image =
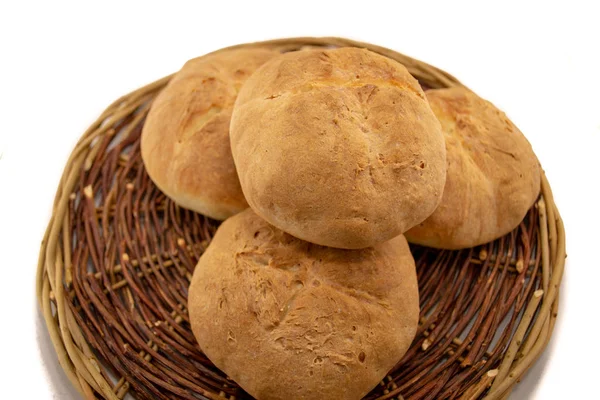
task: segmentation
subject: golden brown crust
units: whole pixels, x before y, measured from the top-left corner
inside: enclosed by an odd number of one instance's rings
[[[432,109],[440,121],[446,138],[448,168],[446,183],[441,203],[434,213],[425,221],[405,233],[408,241],[438,248],[455,249],[471,247],[491,241],[506,234],[517,227],[538,196],[540,188],[540,165],[528,141],[515,125],[498,109],[466,88],[457,87],[449,89],[429,90],[427,96]]]
[[[143,129],[141,141],[142,157],[149,175],[159,188],[180,205],[216,219],[224,219],[246,208],[247,204],[240,187],[229,143],[229,126],[232,108],[241,84],[264,62],[280,53],[258,48],[223,51],[188,61],[156,98],[149,113]]]
[[[231,146],[243,190],[250,206],[270,223],[299,238],[322,245],[343,248],[361,248],[390,239],[423,220],[432,213],[441,198],[445,177],[445,147],[439,124],[431,110],[418,83],[401,64],[372,52],[355,48],[343,48],[332,50],[308,50],[282,55],[263,65],[244,85],[234,108],[231,126]]]
[[[418,292],[414,260],[402,235],[374,247],[358,250],[345,250],[322,247],[295,238],[272,226],[249,209],[223,222],[196,268],[189,291],[188,305],[192,329],[201,348],[211,361],[257,399],[360,399],[382,379],[407,350],[415,335],[419,316]]]

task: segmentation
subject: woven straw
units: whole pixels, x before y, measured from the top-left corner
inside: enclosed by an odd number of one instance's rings
[[[141,129],[152,100],[171,78],[166,77],[116,100],[83,135],[68,161],[55,198],[53,213],[41,246],[37,278],[37,295],[58,359],[71,382],[85,398],[121,399],[128,393],[139,399],[247,399],[248,395],[211,364],[200,351],[190,330],[186,306],[187,289],[194,267],[219,223],[176,206],[155,187],[145,172],[140,156],[139,141]],[[417,264],[421,301],[421,319],[417,336],[407,355],[366,398],[371,399],[503,399],[542,353],[551,336],[557,315],[559,288],[565,261],[565,232],[545,175],[542,181],[541,196],[516,230],[491,244],[460,251],[442,251],[415,246],[411,247]],[[426,89],[461,85],[454,77],[432,66],[381,47],[339,38],[296,38],[249,44],[240,46],[266,46],[288,52],[308,46],[362,46],[403,63]]]

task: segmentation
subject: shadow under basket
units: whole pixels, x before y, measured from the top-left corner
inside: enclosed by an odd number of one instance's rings
[[[195,266],[219,224],[215,221],[177,206],[156,188],[146,173],[140,155],[140,133],[151,102],[172,77],[168,76],[121,98],[109,106],[81,138],[68,161],[55,198],[53,213],[41,246],[37,278],[37,296],[61,366],[76,389],[86,398],[122,399],[128,394],[139,399],[250,399],[249,395],[223,374],[202,354],[191,332],[187,310],[187,289]],[[559,287],[565,263],[565,232],[547,180],[542,175],[541,196],[515,231],[489,244],[457,252],[410,246],[417,265],[422,313],[417,335],[407,354],[371,392],[366,399],[504,399],[540,355],[550,339],[557,316]],[[426,89],[461,85],[454,77],[432,66],[378,46],[337,38],[294,38],[235,46],[265,46],[285,52],[310,47],[356,46],[366,48],[403,63]]]

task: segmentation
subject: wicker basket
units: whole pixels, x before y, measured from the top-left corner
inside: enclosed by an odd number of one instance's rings
[[[187,288],[193,269],[219,223],[176,206],[155,187],[145,172],[140,156],[139,139],[144,119],[154,97],[171,78],[166,77],[115,101],[83,135],[68,161],[57,192],[52,215],[41,246],[37,279],[37,294],[58,359],[71,382],[85,398],[121,399],[128,393],[139,399],[247,399],[248,395],[220,371],[201,353],[190,330],[186,307]],[[411,248],[417,264],[421,301],[421,319],[417,335],[407,355],[366,398],[371,399],[479,399],[504,399],[541,353],[551,337],[557,314],[559,289],[565,261],[565,232],[545,175],[542,180],[541,197],[516,230],[491,244],[460,251],[441,251],[415,246]],[[461,85],[455,78],[436,68],[381,47],[339,38],[296,38],[241,45],[273,47],[283,52],[310,46],[355,46],[367,48],[403,63],[426,89]]]

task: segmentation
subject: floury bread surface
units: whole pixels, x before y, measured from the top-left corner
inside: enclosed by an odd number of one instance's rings
[[[447,152],[447,178],[441,203],[432,215],[422,223],[405,233],[408,241],[432,247],[448,249],[468,248],[495,240],[516,228],[539,195],[541,168],[529,142],[516,126],[495,106],[462,86],[448,89],[431,90],[426,92],[432,109],[441,123],[446,140]]]
[[[271,50],[256,48],[221,51],[188,61],[156,98],[147,117],[141,137],[141,153],[147,172],[158,187],[179,205],[216,219],[224,219],[248,207],[243,195],[231,154],[229,139],[229,127],[232,109],[239,90],[248,77],[262,64],[279,53]]]
[[[422,221],[432,213],[441,199],[446,173],[445,146],[439,123],[433,114],[418,83],[401,64],[370,51],[356,48],[343,48],[331,50],[309,50],[287,53],[264,64],[244,85],[234,107],[231,126],[231,140],[232,152],[246,199],[255,212],[275,226],[299,238],[321,245],[342,248],[362,248],[391,239]]]
[[[416,332],[419,314],[418,291],[414,261],[403,235],[373,247],[357,250],[327,248],[297,239],[270,225],[249,209],[228,219],[222,224],[196,267],[189,292],[188,307],[192,329],[201,348],[211,361],[249,393],[260,400],[283,399],[360,399],[372,389],[401,358],[407,350]]]

